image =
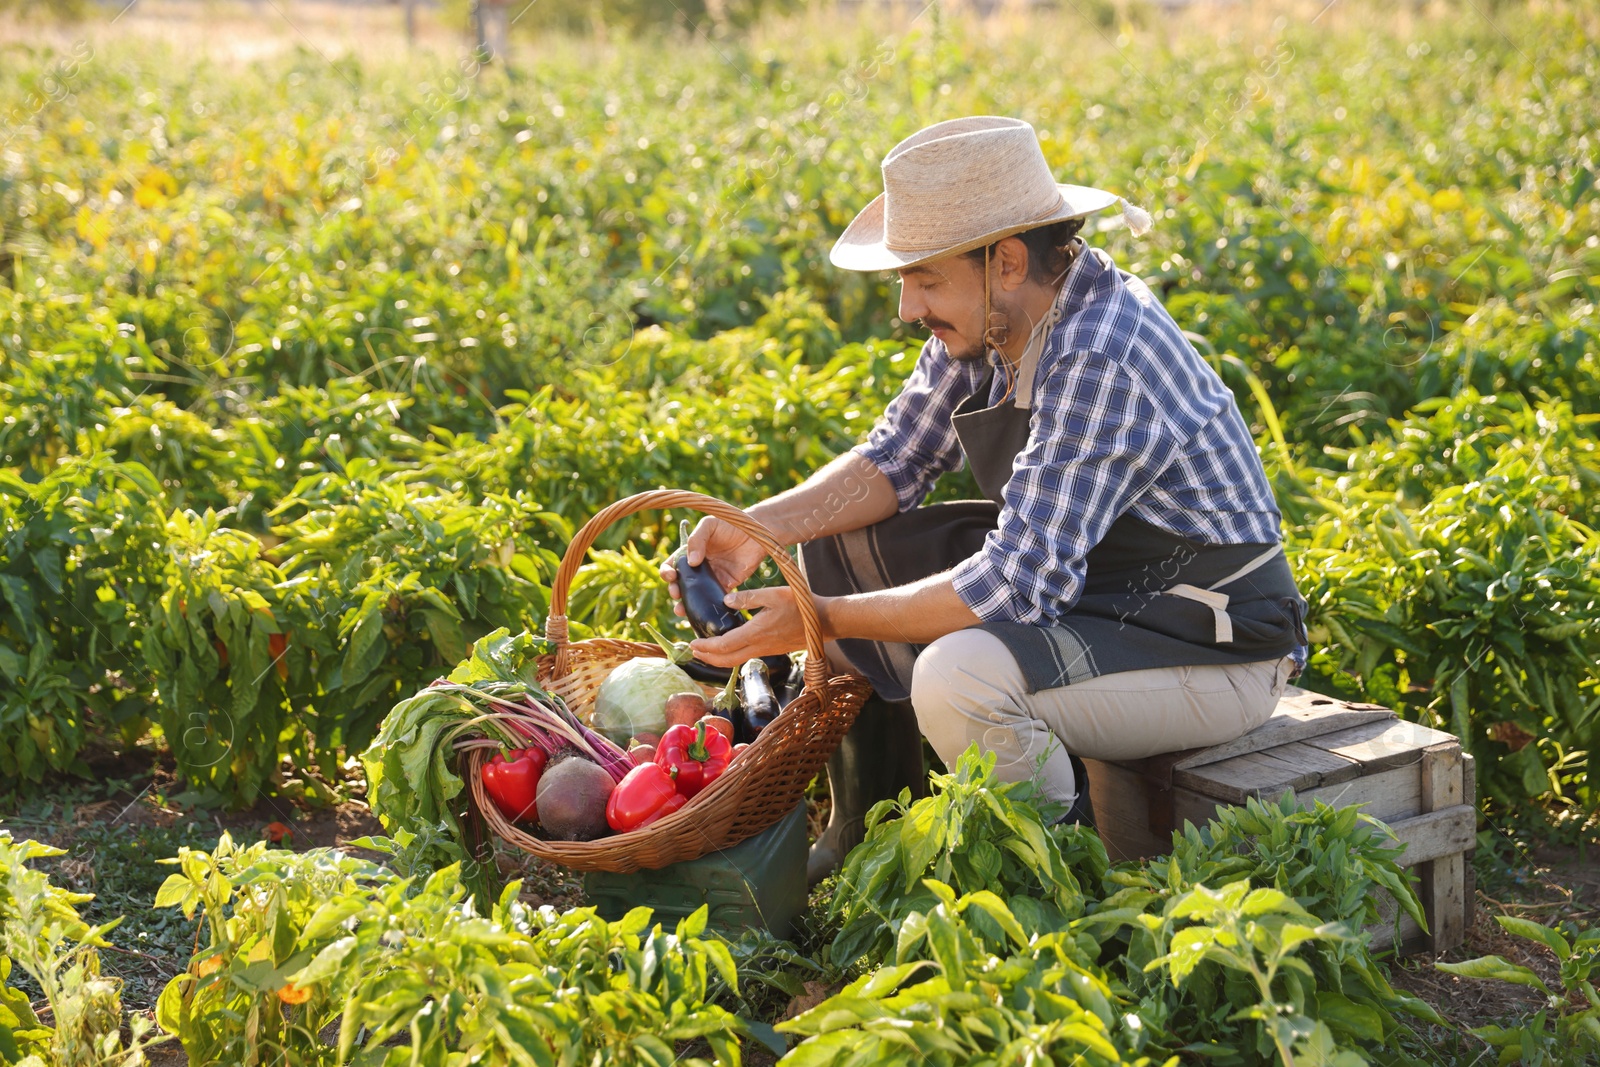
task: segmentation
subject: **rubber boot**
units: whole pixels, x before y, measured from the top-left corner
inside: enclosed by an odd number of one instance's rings
[[[1057,820],[1057,824],[1077,824],[1095,828],[1087,770],[1085,765],[1079,757],[1069,754],[1069,759],[1074,775],[1077,792],[1077,796],[1069,811]]]
[[[924,761],[922,737],[910,701],[888,702],[874,694],[867,699],[850,730],[830,757],[827,768],[831,807],[828,825],[809,852],[807,872],[808,884],[813,886],[838,869],[847,855],[864,837],[864,817],[875,803],[898,796],[902,788],[909,788],[914,799],[928,796],[928,776]]]

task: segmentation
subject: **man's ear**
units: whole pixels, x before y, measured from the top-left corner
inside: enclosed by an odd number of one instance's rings
[[[1029,263],[1029,254],[1027,246],[1021,239],[1013,236],[1002,239],[994,248],[994,255],[996,262],[996,280],[1003,291],[1014,291],[1027,282]]]

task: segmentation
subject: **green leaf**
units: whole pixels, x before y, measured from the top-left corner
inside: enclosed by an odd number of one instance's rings
[[[1507,915],[1496,916],[1496,921],[1510,933],[1542,944],[1549,948],[1559,961],[1565,962],[1572,954],[1572,947],[1564,936],[1553,928],[1523,918]]]
[[[1002,866],[1002,857],[1000,851],[988,839],[980,839],[972,842],[966,850],[966,858],[984,885],[990,885],[996,882],[1000,874]]]
[[[176,873],[167,877],[158,890],[153,904],[155,908],[173,907],[182,904],[193,890],[194,885],[186,874]]]
[[[904,856],[904,889],[909,890],[925,876],[934,858],[944,847],[944,820],[940,818],[941,806],[936,798],[926,798],[917,802],[900,821],[900,848]]]
[[[383,644],[383,617],[380,608],[372,607],[362,616],[349,637],[342,665],[344,687],[352,688],[368,675],[382,662],[385,652]]]
[[[783,1057],[788,1048],[788,1042],[777,1030],[773,1025],[762,1021],[745,1019],[743,1023],[750,1033],[766,1048],[776,1056]]]
[[[864,998],[878,998],[890,994],[920,970],[930,966],[929,961],[917,961],[908,963],[882,967],[841,991],[841,995],[851,994]]]
[[[1496,954],[1458,963],[1435,963],[1435,967],[1444,972],[1473,978],[1494,979],[1535,988],[1550,996],[1550,991],[1543,981],[1529,968],[1513,964]]]
[[[1147,972],[1165,964],[1174,986],[1180,985],[1205,958],[1207,953],[1216,942],[1217,929],[1204,926],[1194,926],[1180,931],[1173,937],[1168,954],[1146,966]]]
[[[1006,935],[1011,938],[1018,948],[1024,948],[1028,943],[1027,935],[1013,913],[999,896],[987,890],[983,890],[964,896],[959,903],[962,909],[977,908],[992,918]]]
[[[1287,895],[1277,889],[1264,888],[1251,891],[1243,902],[1240,914],[1246,918],[1257,917],[1285,910],[1293,903]]]
[[[288,975],[288,980],[297,986],[305,986],[328,980],[336,974],[357,946],[357,939],[353,936],[346,936],[327,945],[300,970]]]
[[[1357,1002],[1336,991],[1326,990],[1316,992],[1317,1016],[1335,1031],[1345,1033],[1359,1040],[1375,1043],[1381,1042],[1384,1037],[1384,1014],[1371,1005]]]
[[[681,939],[691,939],[701,937],[704,933],[707,925],[709,912],[708,905],[703,904],[679,922],[677,936]]]

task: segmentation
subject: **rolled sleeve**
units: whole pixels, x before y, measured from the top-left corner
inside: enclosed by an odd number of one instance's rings
[[[997,529],[989,533],[981,549],[951,571],[955,592],[980,619],[1049,624],[1071,609],[1082,592],[1087,552],[1100,542],[1109,528],[1180,453],[1179,442],[1158,408],[1119,362],[1104,356],[1085,354],[1060,361],[1036,391],[1029,440],[1007,484]]]
[[[924,500],[941,474],[961,467],[964,458],[950,418],[956,407],[977,386],[971,369],[952,361],[942,343],[930,340],[923,348],[910,376],[863,442],[852,449],[872,462],[889,480],[897,496],[899,512],[914,509]]]

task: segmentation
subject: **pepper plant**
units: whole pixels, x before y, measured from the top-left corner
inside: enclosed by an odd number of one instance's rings
[[[604,1061],[652,1065],[674,1061],[677,1042],[706,1040],[719,1063],[737,1065],[744,1026],[734,1015],[707,1000],[713,973],[735,991],[738,979],[725,944],[703,938],[707,916],[704,907],[667,933],[641,908],[610,924],[591,910],[530,909],[516,901],[520,883],[512,883],[490,907],[477,907],[453,864],[418,879],[400,878],[375,865],[323,848],[300,854],[271,850],[263,843],[239,849],[225,835],[212,854],[184,849],[156,904],[204,913],[210,943],[164,991],[157,1008],[160,1024],[178,1036],[192,1064],[451,1065],[469,1055],[478,1063],[510,1066]],[[324,1043],[320,1034],[336,1023],[337,1041]]]
[[[364,748],[385,712],[403,697],[447,673],[468,656],[471,643],[496,628],[528,629],[548,610],[548,580],[559,560],[551,546],[570,534],[562,519],[521,497],[493,495],[475,503],[423,482],[390,478],[371,460],[351,459],[344,473],[309,476],[276,511],[291,518],[274,529],[281,542],[276,548],[289,584],[306,592],[315,608],[309,636],[318,642],[314,731],[317,753]]]
[[[913,802],[907,789],[896,799],[879,802],[866,814],[866,839],[848,855],[839,875],[839,888],[829,906],[829,917],[840,925],[830,948],[831,963],[844,969],[864,957],[869,964],[888,958],[905,917],[932,907],[935,901],[924,880],[932,877],[964,895],[983,890],[1002,894],[1030,934],[1055,929],[1084,913],[1086,886],[1095,886],[1108,865],[1103,846],[1092,833],[1053,834],[1039,808],[1033,804],[1030,783],[1001,783],[994,777],[995,753],[980,754],[975,744],[963,753],[952,773],[932,775],[930,796]],[[986,922],[981,911],[974,914],[975,922]]]
[[[1332,808],[1318,801],[1308,810],[1289,793],[1273,804],[1251,798],[1245,806],[1222,808],[1203,828],[1188,824],[1173,836],[1172,853],[1143,863],[1119,864],[1106,873],[1103,896],[1073,928],[1096,938],[1106,965],[1124,984],[1146,1023],[1192,1042],[1213,1042],[1232,1049],[1247,1043],[1266,1056],[1282,1036],[1256,1026],[1262,1019],[1233,1014],[1261,994],[1262,959],[1214,959],[1197,978],[1188,981],[1191,964],[1176,972],[1156,961],[1173,953],[1174,938],[1192,907],[1226,925],[1247,918],[1235,905],[1191,896],[1203,887],[1240,885],[1281,895],[1255,898],[1272,904],[1262,912],[1291,917],[1328,935],[1303,938],[1295,949],[1293,1011],[1328,1024],[1340,1044],[1374,1049],[1393,1045],[1405,1014],[1437,1023],[1440,1019],[1426,1003],[1393,989],[1372,952],[1384,950],[1359,931],[1383,921],[1386,899],[1426,929],[1426,921],[1408,874],[1395,863],[1400,851],[1379,822],[1355,808]],[[1250,1063],[1252,1054],[1240,1053],[1227,1062]],[[1197,933],[1186,936],[1184,944],[1213,935]],[[1235,929],[1228,944],[1243,947]],[[1178,916],[1178,900],[1192,901]],[[1314,1001],[1307,998],[1311,989],[1322,990]]]
[[[1533,1016],[1513,1026],[1488,1025],[1471,1031],[1498,1052],[1498,1064],[1559,1064],[1591,1062],[1600,1055],[1600,966],[1600,928],[1587,928],[1568,921],[1559,929],[1516,916],[1500,915],[1495,919],[1506,932],[1547,949],[1558,964],[1559,989],[1554,989],[1530,968],[1493,955],[1457,963],[1435,963],[1437,970],[1465,977],[1503,981],[1537,990],[1545,996],[1545,1002]]]
[[[313,628],[299,623],[313,619],[304,587],[291,584],[279,568],[262,558],[262,544],[250,534],[224,526],[219,513],[175,513],[166,525],[168,572],[142,643],[148,668],[157,680],[161,725],[181,772],[200,793],[215,800],[247,802],[278,775],[278,759],[287,749],[299,752],[307,765],[304,731],[292,716],[291,692],[297,689],[303,702],[308,695],[310,658],[304,645]]]
[[[137,645],[154,602],[163,562],[159,547],[166,531],[161,488],[143,467],[98,454],[68,459],[34,483],[11,471],[0,471],[0,712],[0,777],[14,782],[37,781],[47,772],[80,770],[79,753],[94,740],[131,745],[146,731],[151,715],[151,683]]]
[[[962,895],[933,878],[921,883],[932,908],[905,912],[899,924],[893,961],[862,976],[811,1010],[777,1025],[776,1030],[805,1038],[783,1062],[810,1065],[865,1063],[905,1065],[1015,1064],[1038,1063],[1177,1065],[1179,1057],[1144,1053],[1149,1037],[1136,1016],[1128,1015],[1092,959],[1092,942],[1061,931],[1030,934],[1001,897],[985,889]]]
[[[0,831],[0,1062],[35,1067],[138,1067],[147,1062],[143,1051],[164,1039],[152,1038],[150,1020],[137,1015],[128,1020],[129,1035],[124,1041],[121,980],[102,976],[98,951],[109,946],[104,937],[122,920],[92,927],[82,919],[76,907],[92,899],[92,894],[73,893],[50,884],[47,875],[28,866],[30,861],[64,855],[65,851],[30,840],[16,841],[8,831]],[[51,1024],[47,1025],[36,1015],[26,993],[10,984],[15,968],[25,971],[43,992]]]

